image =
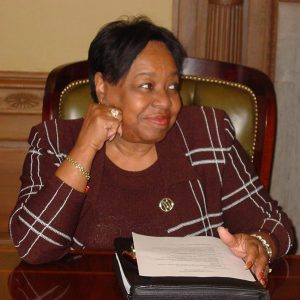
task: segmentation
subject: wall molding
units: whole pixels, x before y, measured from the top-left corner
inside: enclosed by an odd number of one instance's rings
[[[37,72],[9,71],[0,71],[0,114],[41,114],[42,110],[42,105],[45,85],[48,73]]]

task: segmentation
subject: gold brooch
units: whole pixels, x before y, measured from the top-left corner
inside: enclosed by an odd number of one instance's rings
[[[168,198],[162,198],[159,203],[159,207],[162,211],[167,212],[171,211],[173,208],[175,204],[172,199]]]

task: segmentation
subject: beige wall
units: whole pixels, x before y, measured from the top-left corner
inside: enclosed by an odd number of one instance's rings
[[[277,132],[276,147],[271,190],[271,195],[276,199],[278,199],[281,205],[291,218],[295,227],[298,243],[298,254],[300,254],[300,207],[299,203],[300,187],[300,162],[299,158],[300,146],[300,140],[299,136],[300,128],[299,118],[300,112],[300,37],[299,33],[300,29],[300,23],[299,19],[300,11],[300,3],[286,3],[282,2],[279,6],[278,39],[277,48],[275,86],[277,97]]]
[[[86,59],[89,44],[101,25],[118,18],[123,15],[129,15],[146,14],[156,23],[170,29],[172,24],[172,0],[52,0],[0,0],[0,39],[1,43],[0,52],[0,70],[13,71],[35,71],[48,72],[56,66],[68,62]]]

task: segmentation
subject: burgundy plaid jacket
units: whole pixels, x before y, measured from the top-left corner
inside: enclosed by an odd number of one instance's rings
[[[147,171],[136,176],[112,166],[108,162],[103,148],[96,154],[91,171],[90,192],[81,194],[63,182],[54,175],[56,169],[74,145],[82,123],[82,119],[69,121],[57,120],[42,123],[32,129],[29,139],[30,148],[26,157],[21,178],[22,184],[17,202],[9,221],[10,234],[21,257],[30,263],[41,263],[59,259],[71,249],[113,248],[113,239],[118,236],[128,236],[133,231],[150,235],[181,236],[209,235],[218,236],[216,228],[221,225],[229,229],[232,233],[263,231],[272,235],[278,246],[278,257],[288,252],[293,242],[293,235],[291,223],[276,201],[272,200],[264,188],[251,163],[248,156],[235,137],[233,127],[228,117],[223,111],[202,107],[182,108],[176,122],[163,141],[157,143],[158,162]],[[160,198],[167,197],[172,199],[176,206],[167,214],[158,208]],[[117,178],[109,181],[106,171],[110,174],[109,179]]]

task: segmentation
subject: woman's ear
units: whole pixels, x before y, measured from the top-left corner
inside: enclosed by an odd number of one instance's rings
[[[98,72],[94,74],[95,89],[99,104],[100,103],[102,103],[105,93],[105,84],[102,73],[100,72]]]

